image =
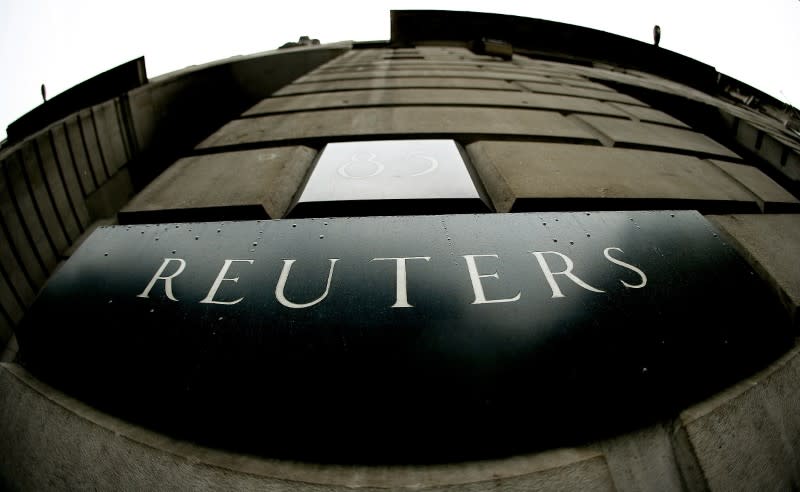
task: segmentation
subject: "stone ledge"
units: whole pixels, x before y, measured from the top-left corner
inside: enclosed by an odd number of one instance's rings
[[[797,410],[797,399],[800,392],[800,349],[795,348],[765,370],[709,399],[682,412],[677,425],[679,432],[684,432],[693,451],[709,490],[729,491],[738,490],[797,490],[800,486],[800,421]]]
[[[432,490],[483,490],[500,487],[504,490],[518,491],[542,488],[564,490],[614,490],[614,485],[602,454],[588,449],[563,449],[499,460],[424,466],[361,466],[323,465],[266,459],[202,447],[169,438],[102,413],[42,383],[17,365],[2,363],[0,367],[0,439],[15,446],[0,446],[0,484],[14,489],[81,488],[115,489],[122,488],[162,490],[193,490],[198,488],[294,490],[383,490],[387,489]]]

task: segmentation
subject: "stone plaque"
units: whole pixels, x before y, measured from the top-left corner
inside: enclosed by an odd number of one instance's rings
[[[297,204],[291,213],[293,217],[359,215],[384,215],[418,213],[470,213],[488,210],[479,193],[462,155],[454,141],[450,140],[397,140],[330,143],[325,147],[299,196]]]
[[[117,226],[97,229],[50,280],[18,330],[22,359],[33,374],[106,410],[190,440],[255,452],[306,459],[407,460],[474,458],[570,444],[658,419],[751,373],[792,345],[792,334],[783,309],[750,267],[697,212],[594,212],[384,217]]]

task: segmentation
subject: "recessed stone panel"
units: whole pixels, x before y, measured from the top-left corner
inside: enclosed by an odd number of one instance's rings
[[[418,213],[469,212],[489,211],[482,201],[459,150],[452,140],[399,140],[393,141],[348,142],[328,144],[321,154],[292,212],[292,216],[372,215],[384,215]]]
[[[800,211],[800,201],[759,169],[753,166],[715,160],[710,161],[745,187],[757,197],[760,207],[766,212]]]

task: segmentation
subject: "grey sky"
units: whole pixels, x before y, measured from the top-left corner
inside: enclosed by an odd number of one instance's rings
[[[652,26],[658,23],[662,28],[661,46],[715,66],[717,70],[738,79],[796,107],[800,105],[800,0],[763,0],[759,2],[684,0],[607,0],[602,2],[581,0],[537,1],[509,0],[477,1],[471,0],[449,1],[296,1],[292,2],[149,0],[122,2],[111,0],[79,0],[71,2],[48,0],[0,0],[0,139],[5,138],[5,126],[41,102],[40,85],[46,83],[48,98],[94,75],[126,61],[145,55],[149,77],[190,66],[236,55],[269,50],[305,34],[325,42],[384,39],[389,38],[389,9],[431,9],[485,11],[546,19],[599,29],[652,43]]]

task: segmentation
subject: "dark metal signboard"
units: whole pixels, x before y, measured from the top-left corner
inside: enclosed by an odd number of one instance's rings
[[[305,459],[346,460],[430,460],[477,457],[572,443],[655,419],[715,391],[758,368],[789,346],[792,336],[780,306],[748,266],[707,221],[697,213],[676,211],[509,214],[355,218],[117,226],[98,229],[50,280],[19,331],[22,360],[35,374],[109,411],[183,437],[215,445]]]

